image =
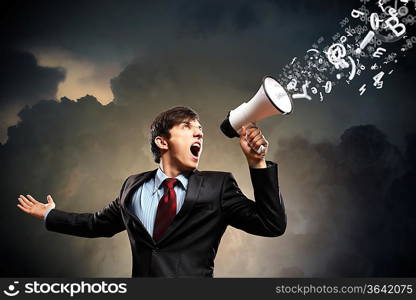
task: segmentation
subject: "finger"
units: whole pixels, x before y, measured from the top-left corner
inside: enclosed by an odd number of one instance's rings
[[[263,139],[262,139],[258,140],[258,141],[254,143],[254,147],[257,149],[258,148],[262,145],[265,146],[267,145],[265,140]]]
[[[258,135],[262,136],[261,135],[261,133],[260,129],[256,128],[254,129],[253,129],[249,132],[248,137],[248,141],[250,141],[256,137]]]
[[[39,202],[32,197],[31,195],[27,195],[28,198],[35,204],[41,203]]]
[[[53,199],[50,194],[49,196],[48,194],[47,198],[47,202],[51,204],[54,203]]]
[[[17,207],[23,211],[27,213],[29,213],[29,210],[28,210],[21,205],[19,204],[17,204]]]
[[[32,208],[26,204],[23,200],[19,198],[18,200],[23,207],[28,209]]]
[[[27,199],[25,198],[19,198],[22,200],[30,207],[34,205],[34,204]]]
[[[260,144],[265,146],[268,147],[269,143],[266,138],[262,135],[261,134],[261,139],[255,142],[257,143],[261,142]]]
[[[263,138],[263,137],[260,133],[260,135],[255,136],[249,143],[254,145],[257,141]]]
[[[256,126],[252,123],[248,123],[250,124],[245,125],[246,131],[246,136],[248,136],[251,132],[257,128],[257,126]]]
[[[21,195],[19,195],[19,199],[20,198],[23,200],[28,200],[29,201],[25,196]]]
[[[256,137],[256,138],[251,144],[250,142],[250,147],[256,150],[254,151],[257,152],[259,154],[260,154],[259,151],[260,147],[261,147],[265,150],[261,151],[263,154],[268,147],[268,142],[264,137],[262,134],[260,137]]]

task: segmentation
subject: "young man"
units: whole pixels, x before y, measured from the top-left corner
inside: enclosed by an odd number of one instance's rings
[[[241,129],[240,146],[248,161],[255,198],[255,202],[248,199],[241,191],[231,173],[197,170],[203,147],[203,134],[197,113],[186,107],[175,107],[158,115],[151,125],[150,143],[155,162],[160,164],[157,169],[128,177],[122,186],[119,196],[111,203],[96,213],[70,213],[55,209],[55,204],[51,196],[47,197],[47,204],[40,203],[29,195],[19,197],[18,207],[24,212],[44,219],[46,228],[51,231],[83,237],[110,237],[126,229],[130,240],[133,258],[132,277],[213,277],[214,261],[221,238],[228,225],[235,227],[255,235],[271,237],[282,235],[286,227],[286,214],[279,190],[276,163],[265,161],[268,143],[258,128],[253,125]],[[267,148],[263,154],[259,155],[251,148],[257,149],[261,144]]]

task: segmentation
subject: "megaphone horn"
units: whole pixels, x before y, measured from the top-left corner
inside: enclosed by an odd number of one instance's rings
[[[254,123],[270,116],[279,114],[284,115],[291,113],[293,108],[292,101],[289,95],[283,87],[277,81],[277,80],[270,76],[265,76],[260,88],[253,98],[248,103],[244,103],[228,113],[227,118],[222,123],[220,127],[222,131],[227,137],[231,138],[240,136],[241,127],[250,123]],[[261,153],[260,148],[254,151]]]

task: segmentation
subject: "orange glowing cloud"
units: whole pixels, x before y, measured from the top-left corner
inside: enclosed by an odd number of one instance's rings
[[[37,59],[39,65],[47,67],[63,67],[66,71],[66,79],[59,85],[57,95],[58,99],[65,96],[71,99],[79,99],[87,94],[95,96],[103,105],[107,104],[113,100],[113,95],[110,86],[110,79],[118,75],[121,70],[121,66],[117,63],[107,62],[96,63],[82,58],[77,57],[69,52],[61,49],[32,49],[31,51]]]

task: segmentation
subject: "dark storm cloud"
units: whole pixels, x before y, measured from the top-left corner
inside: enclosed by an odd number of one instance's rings
[[[327,30],[331,28],[326,21],[332,19],[330,14],[322,14],[322,10],[331,11],[337,16],[342,17],[353,4],[336,1],[321,1],[319,5],[310,1],[287,2],[283,1],[234,1],[230,2],[205,0],[201,1],[124,1],[120,2],[112,1],[5,1],[2,5],[2,25],[0,29],[4,44],[22,49],[43,48],[54,48],[65,49],[75,55],[95,61],[117,60],[124,66],[137,53],[177,42],[177,38],[190,37],[206,37],[213,34],[223,33],[236,34],[255,28],[262,24],[272,21],[281,28],[290,30],[294,23],[301,23],[303,27],[308,28],[312,25],[317,29]],[[278,27],[275,33],[269,37],[278,38]],[[306,23],[299,22],[300,18],[306,18]]]
[[[9,128],[9,138],[6,144],[0,147],[0,163],[2,167],[2,176],[0,186],[3,201],[0,213],[3,225],[5,219],[14,220],[7,226],[2,226],[0,230],[6,241],[3,245],[1,252],[6,258],[13,254],[14,259],[6,260],[1,264],[3,275],[29,275],[37,276],[41,274],[69,275],[81,272],[100,272],[100,270],[89,268],[89,264],[108,255],[109,251],[93,251],[90,246],[99,247],[100,240],[95,243],[78,240],[77,246],[68,252],[69,244],[77,240],[66,237],[60,237],[46,232],[40,221],[30,218],[16,209],[17,195],[31,193],[40,201],[44,201],[47,194],[52,194],[58,207],[68,211],[90,211],[97,210],[115,198],[124,179],[130,174],[135,173],[134,165],[141,161],[142,168],[150,168],[149,161],[141,149],[144,138],[140,130],[141,125],[126,109],[122,110],[112,105],[102,106],[92,95],[74,101],[64,98],[60,102],[52,101],[41,101],[31,107],[24,108],[19,114],[21,121],[15,126]],[[116,248],[125,245],[117,238],[107,245],[112,245],[122,253],[124,248]],[[128,275],[128,267],[119,270],[121,275]],[[88,260],[78,264],[80,258],[87,254]],[[48,256],[58,264],[51,266],[48,262]],[[110,261],[109,266],[114,265],[117,261]],[[58,263],[69,264],[64,267]]]
[[[184,93],[194,93],[192,101],[213,103],[226,103],[217,97],[202,101],[197,99],[212,94],[214,85],[216,90],[244,91],[251,96],[258,88],[262,77],[267,74],[274,75],[278,74],[283,66],[295,55],[302,55],[310,46],[303,34],[310,30],[304,23],[291,21],[298,17],[288,14],[295,10],[292,6],[285,11],[279,5],[269,2],[255,2],[241,1],[236,4],[217,1],[204,1],[196,3],[187,3],[175,11],[179,15],[177,29],[181,38],[173,43],[167,43],[160,47],[155,47],[139,55],[116,77],[111,80],[112,88],[116,104],[138,104],[139,99],[151,99],[159,101],[170,101],[181,98]],[[328,26],[322,22],[316,22],[317,10],[307,16],[305,8],[301,8],[305,23],[315,22],[315,31],[310,32],[311,40],[318,37]],[[240,99],[227,98],[227,104],[239,104]],[[331,16],[320,17],[321,21],[325,19],[330,22]]]
[[[305,138],[299,137],[280,141],[280,148],[275,155],[275,160],[280,161],[280,170],[286,170],[281,176],[281,184],[287,197],[286,205],[289,209],[288,240],[291,249],[300,260],[294,267],[300,267],[306,276],[411,276],[414,272],[416,264],[412,254],[415,250],[416,242],[412,236],[416,235],[414,201],[415,171],[414,166],[404,163],[414,157],[414,138],[409,138],[405,157],[386,137],[381,131],[371,125],[352,127],[344,132],[338,144],[326,143],[312,143]],[[275,268],[281,268],[281,262],[276,262]],[[302,244],[297,243],[296,239],[303,239]],[[269,255],[269,261],[273,261]]]
[[[15,124],[17,112],[26,105],[31,105],[42,99],[51,99],[55,98],[58,86],[65,78],[65,71],[61,68],[51,68],[39,66],[34,56],[30,53],[8,48],[0,50],[0,64],[2,71],[0,77],[0,141],[6,140],[6,130],[8,126]]]
[[[9,49],[4,49],[0,51],[0,63],[2,70],[0,77],[0,110],[4,109],[4,106],[16,103],[25,104],[32,104],[42,99],[54,98],[57,91],[58,84],[65,79],[65,71],[61,68],[51,68],[39,66],[35,58],[31,53]]]
[[[57,48],[69,50],[75,55],[88,58],[95,61],[114,59],[124,64],[144,48],[158,47],[174,42],[178,37],[199,32],[220,32],[230,25],[235,31],[243,30],[258,24],[261,20],[257,14],[257,6],[247,1],[223,4],[218,1],[214,2],[210,1],[195,2],[189,1],[160,1],[156,2],[146,1],[100,1],[99,3],[92,1],[78,1],[74,2],[62,1],[9,1],[4,3],[3,18],[4,25],[0,30],[6,44],[25,49],[40,48]]]
[[[182,34],[192,35],[198,37],[203,37],[215,33],[222,32],[226,30],[242,31],[251,28],[260,24],[262,20],[259,8],[259,2],[246,1],[242,1],[238,3],[232,3],[221,1],[203,1],[184,4],[178,13],[182,15],[180,18],[181,22],[180,27]]]
[[[5,44],[15,48],[28,50],[37,49],[52,49],[65,50],[75,57],[96,62],[102,62],[115,61],[123,66],[143,48],[153,43],[152,39],[160,40],[169,36],[174,39],[175,20],[172,15],[173,2],[135,1],[123,1],[119,2],[113,1],[44,1],[7,1],[3,3],[3,25],[0,29]]]

